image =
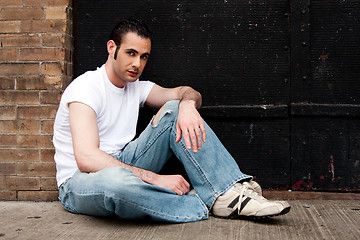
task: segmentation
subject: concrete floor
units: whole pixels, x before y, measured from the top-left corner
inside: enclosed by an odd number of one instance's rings
[[[88,239],[132,239],[136,240],[155,239],[169,239],[173,240],[182,239],[270,239],[344,239],[348,240],[355,239],[360,239],[360,200],[289,200],[292,208],[289,214],[259,221],[253,221],[241,219],[235,220],[228,220],[211,217],[207,220],[193,223],[181,224],[165,224],[142,221],[128,221],[116,218],[102,218],[72,214],[65,211],[59,202],[22,202],[6,201],[0,202],[0,240],[7,239]]]

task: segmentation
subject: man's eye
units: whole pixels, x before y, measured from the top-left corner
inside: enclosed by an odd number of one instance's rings
[[[135,53],[133,52],[129,52],[127,53],[131,56],[135,56]]]
[[[149,58],[147,57],[149,56],[145,55],[141,57],[143,60],[147,60]]]

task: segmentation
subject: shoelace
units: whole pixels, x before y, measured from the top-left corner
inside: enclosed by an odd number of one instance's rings
[[[242,209],[242,202],[243,196],[245,192],[248,188],[249,187],[245,184],[242,184],[240,188],[239,202],[238,207],[238,213],[239,215]]]
[[[245,182],[240,185],[240,186],[238,185],[236,186],[239,191],[240,189],[239,199],[238,210],[238,214],[240,214],[240,213],[243,208],[243,203],[245,200],[243,202],[243,198],[246,191],[247,191],[248,198],[249,197],[255,199],[265,199],[255,191],[248,182]]]

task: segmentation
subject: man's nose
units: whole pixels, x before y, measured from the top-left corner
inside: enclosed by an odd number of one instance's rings
[[[133,62],[133,64],[132,62],[133,67],[139,68],[141,64],[140,57],[136,57]]]

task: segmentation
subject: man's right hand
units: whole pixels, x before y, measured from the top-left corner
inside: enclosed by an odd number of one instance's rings
[[[190,184],[180,175],[162,175],[156,174],[151,184],[168,189],[174,192],[178,195],[183,195],[187,194],[190,190]]]

